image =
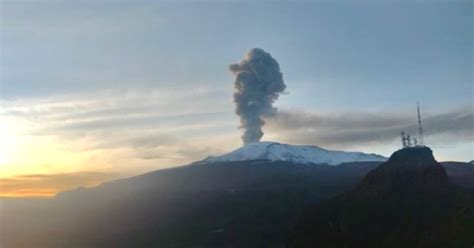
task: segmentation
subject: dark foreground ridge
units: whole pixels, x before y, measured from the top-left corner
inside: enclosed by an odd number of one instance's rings
[[[251,160],[245,161],[204,164],[198,164],[157,171],[131,178],[113,181],[94,188],[77,190],[61,193],[54,199],[35,202],[2,202],[2,210],[0,229],[0,248],[31,247],[39,248],[64,247],[158,247],[162,248],[193,247],[240,247],[244,248],[283,247],[286,243],[294,221],[306,204],[323,200],[354,187],[366,173],[380,164],[379,162],[367,162],[349,163],[338,166],[307,164],[297,164],[280,161],[273,162],[266,160]]]
[[[402,149],[394,153],[389,160],[370,172],[354,190],[343,194],[323,203],[310,206],[302,214],[289,242],[290,247],[395,247],[471,247],[474,243],[474,200],[472,193],[449,182],[445,169],[434,159],[431,149],[427,147],[412,147]]]
[[[312,164],[299,164],[286,161],[253,160],[212,163],[201,163],[153,172],[131,178],[112,181],[93,188],[63,192],[53,199],[33,200],[0,200],[0,248],[30,247],[40,248],[65,247],[161,247],[220,247],[350,247],[471,247],[474,231],[472,208],[473,204],[472,197],[466,190],[474,188],[474,166],[467,163],[453,163],[443,164],[449,176],[449,181],[443,168],[435,161],[429,148],[412,148],[396,151],[387,163],[373,162],[353,162],[335,166]],[[452,185],[450,181],[462,185],[465,189]]]
[[[436,187],[444,188],[449,187],[449,180],[445,168],[434,159],[432,151],[429,147],[410,147],[399,150],[392,154],[392,155],[387,162],[380,165],[379,167],[368,173],[359,186],[358,191],[379,191],[401,189],[408,188],[429,187],[438,188]]]

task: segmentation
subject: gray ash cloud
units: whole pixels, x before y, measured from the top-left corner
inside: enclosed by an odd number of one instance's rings
[[[260,141],[263,135],[262,127],[265,123],[263,117],[271,117],[275,115],[278,110],[272,104],[277,100],[279,96],[286,88],[278,62],[268,53],[261,49],[257,48],[253,48],[247,52],[244,59],[238,63],[229,66],[230,71],[235,75],[235,86],[234,101],[236,105],[236,114],[240,116],[241,128],[245,130],[242,139],[244,144]]]

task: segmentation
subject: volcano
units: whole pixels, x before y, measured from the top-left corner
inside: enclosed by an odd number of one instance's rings
[[[298,146],[269,142],[259,142],[249,144],[230,153],[198,161],[189,165],[156,171],[133,177],[107,182],[92,188],[84,188],[62,192],[52,199],[1,199],[0,247],[283,247],[287,246],[304,247],[344,247],[365,247],[353,245],[366,244],[373,247],[391,241],[395,244],[429,244],[430,239],[444,238],[448,245],[465,244],[472,229],[470,223],[472,203],[467,192],[473,180],[471,164],[465,163],[450,163],[441,165],[435,161],[429,148],[413,148],[396,152],[389,160],[379,155],[352,152],[332,151],[312,146]],[[466,188],[455,186],[453,181]],[[418,247],[408,245],[398,247]]]
[[[213,157],[209,157],[200,162],[205,163],[210,163],[254,160],[283,161],[298,164],[314,164],[337,165],[349,162],[383,162],[388,159],[378,154],[368,154],[360,152],[350,152],[329,150],[315,146],[294,145],[278,143],[279,142],[253,142],[224,155]]]

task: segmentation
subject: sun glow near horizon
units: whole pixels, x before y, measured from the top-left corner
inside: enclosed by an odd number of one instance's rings
[[[92,187],[109,180],[136,175],[158,169],[182,165],[207,156],[217,154],[231,148],[233,144],[226,135],[215,135],[212,140],[230,144],[214,150],[206,137],[196,136],[196,131],[217,130],[222,124],[212,124],[197,126],[193,123],[186,122],[187,115],[165,115],[168,119],[158,116],[158,120],[171,123],[154,126],[146,122],[159,112],[158,102],[153,102],[154,107],[134,105],[129,113],[121,95],[118,100],[111,97],[91,103],[86,96],[70,100],[43,99],[20,102],[3,102],[0,112],[0,182],[0,196],[9,197],[50,197],[59,192],[79,187]],[[185,140],[179,140],[174,137],[177,133],[188,134]],[[215,118],[212,114],[203,113],[203,117]],[[140,98],[149,98],[150,94],[136,96]],[[85,104],[88,107],[77,107]],[[121,105],[115,106],[118,101]]]
[[[53,196],[59,191],[65,190],[79,186],[94,186],[98,183],[91,183],[86,180],[80,183],[76,182],[58,184],[47,180],[39,180],[31,175],[51,175],[65,173],[72,173],[82,170],[82,164],[89,160],[91,155],[80,151],[74,151],[69,149],[56,138],[49,136],[38,136],[30,135],[24,132],[24,123],[17,123],[1,119],[0,164],[0,197],[48,197]]]

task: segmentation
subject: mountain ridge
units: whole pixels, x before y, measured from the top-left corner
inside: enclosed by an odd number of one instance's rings
[[[317,243],[319,247],[425,247],[467,247],[474,242],[474,191],[456,185],[449,180],[445,168],[434,159],[431,148],[426,147],[408,147],[394,152],[387,162],[383,163],[368,173],[355,188],[318,204],[307,206],[294,230],[293,235],[288,245],[290,247],[310,247]]]
[[[334,166],[349,162],[383,162],[388,159],[385,157],[374,153],[369,154],[361,152],[349,152],[324,149],[317,146],[303,145],[292,145],[275,142],[265,141],[263,142],[256,142],[248,144],[224,155],[207,157],[203,160],[194,163],[208,163],[227,162],[253,160],[283,161],[301,164],[325,164]]]
[[[395,187],[401,187],[405,188],[410,186],[413,187],[425,186],[446,187],[449,185],[449,181],[447,173],[444,167],[434,159],[432,150],[428,147],[422,146],[417,146],[415,147],[409,147],[401,149],[395,152],[390,156],[389,160],[367,174],[359,187],[365,189],[378,189],[383,188],[392,189]]]
[[[154,171],[133,177],[108,182],[94,188],[65,192],[54,198],[37,202],[2,201],[3,221],[9,225],[0,225],[1,246],[9,247],[191,247],[236,247],[285,247],[299,216],[307,207],[310,211],[306,218],[310,220],[314,205],[353,190],[369,172],[379,167],[381,162],[357,162],[343,163],[338,166],[311,164],[299,164],[283,161],[250,160],[244,161],[205,163],[196,163],[185,166]],[[455,179],[467,186],[472,185],[472,174],[465,175],[472,165],[458,163],[445,166]],[[372,211],[366,211],[366,216],[391,206],[393,213],[401,212],[398,202],[404,199],[403,194],[380,206],[375,200]],[[428,201],[421,200],[420,210],[444,203],[442,196],[432,204],[428,194],[422,194]],[[363,209],[368,208],[365,196],[360,203]],[[410,199],[419,199],[419,195],[410,192]],[[331,209],[321,208],[330,215]],[[382,195],[375,191],[374,197]],[[332,222],[336,227],[341,223]]]

